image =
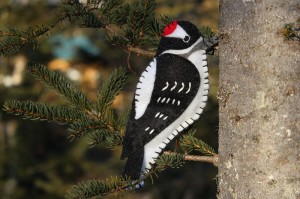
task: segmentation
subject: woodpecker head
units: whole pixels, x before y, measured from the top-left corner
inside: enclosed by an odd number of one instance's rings
[[[185,49],[191,46],[202,36],[197,27],[193,24],[187,21],[179,21],[175,20],[172,22],[164,28],[160,42],[158,48],[156,56],[160,55],[163,52],[167,50],[180,50]]]

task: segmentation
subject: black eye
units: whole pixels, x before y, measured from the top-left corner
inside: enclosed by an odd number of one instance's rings
[[[186,44],[187,43],[190,41],[190,37],[189,36],[185,36],[183,40]]]

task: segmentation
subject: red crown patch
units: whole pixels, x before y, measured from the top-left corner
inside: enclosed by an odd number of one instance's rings
[[[175,20],[172,22],[164,28],[162,35],[162,36],[166,36],[170,34],[176,29],[177,25],[177,20]]]

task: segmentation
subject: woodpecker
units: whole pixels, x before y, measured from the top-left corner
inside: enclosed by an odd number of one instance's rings
[[[132,180],[139,180],[151,169],[159,155],[161,154],[168,143],[197,120],[198,120],[206,104],[209,86],[208,81],[207,57],[206,52],[207,47],[201,34],[195,25],[187,21],[179,21],[175,20],[164,28],[156,54],[154,58],[142,73],[137,84],[131,111],[126,129],[121,159],[128,158],[124,170],[124,175],[130,176]],[[143,187],[143,181],[136,185],[136,188]]]

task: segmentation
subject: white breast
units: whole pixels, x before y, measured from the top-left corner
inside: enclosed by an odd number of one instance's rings
[[[137,88],[135,96],[135,118],[136,120],[143,116],[150,102],[152,94],[154,87],[155,78],[156,74],[156,68],[157,62],[155,58],[154,59],[145,70],[141,75],[139,82],[137,85]]]

